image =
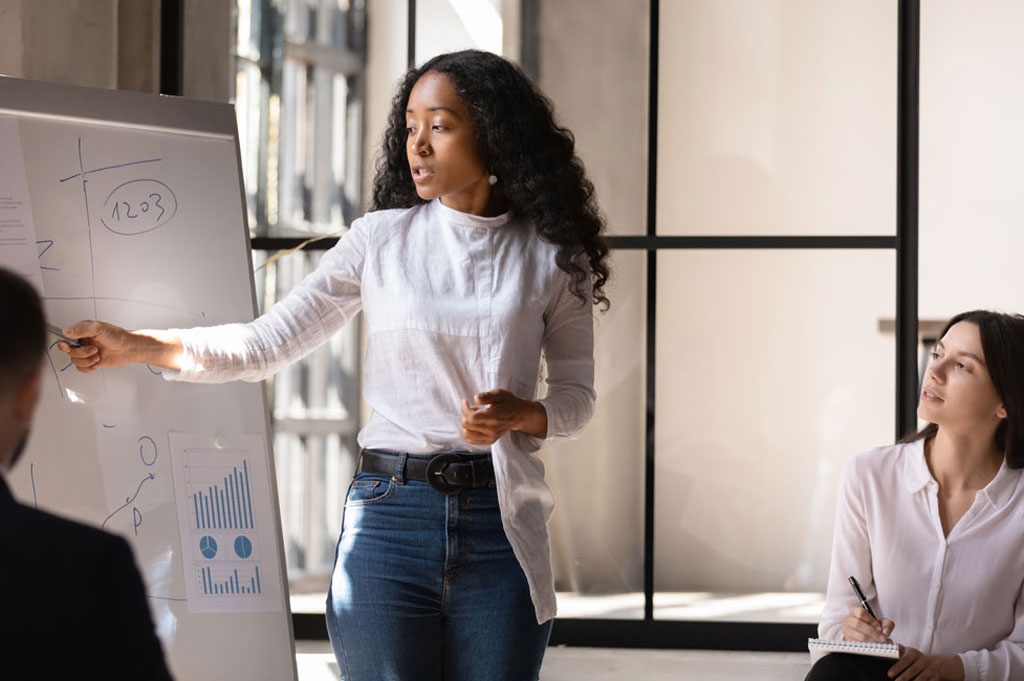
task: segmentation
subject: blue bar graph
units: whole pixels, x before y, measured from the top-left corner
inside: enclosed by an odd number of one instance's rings
[[[196,529],[254,529],[254,521],[247,461],[242,460],[242,471],[237,466],[233,466],[230,473],[218,482],[193,492],[193,506]]]
[[[217,567],[205,566],[200,569],[200,585],[203,595],[258,595],[262,593],[258,566],[245,568]]]

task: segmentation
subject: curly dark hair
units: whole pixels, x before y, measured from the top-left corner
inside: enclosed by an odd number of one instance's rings
[[[583,284],[592,276],[593,302],[607,309],[610,303],[603,290],[611,271],[606,260],[610,250],[601,235],[605,222],[595,202],[593,184],[587,179],[582,161],[576,153],[573,133],[556,123],[551,102],[516,65],[494,54],[473,49],[439,55],[406,73],[394,96],[374,180],[371,210],[409,207],[427,202],[418,196],[409,168],[406,151],[406,109],[412,88],[427,71],[446,74],[471,116],[479,157],[489,172],[500,178],[494,189],[507,203],[513,217],[532,221],[542,239],[557,246],[556,264],[570,276],[570,291],[586,302]]]

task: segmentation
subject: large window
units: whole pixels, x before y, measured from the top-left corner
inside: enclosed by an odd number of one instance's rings
[[[316,249],[289,254],[268,264],[268,259],[301,241],[342,232],[362,212],[362,130],[365,14],[360,1],[338,0],[236,0],[236,104],[250,224],[261,310],[268,309],[315,267],[323,251]],[[346,491],[358,451],[355,439],[359,423],[359,322],[349,324],[325,346],[301,362],[280,372],[268,383],[285,551],[295,610],[321,609],[332,564]],[[301,596],[314,593],[308,605]]]
[[[916,291],[900,287],[902,236],[917,227],[898,218],[899,11],[891,3],[664,1],[565,0],[556,3],[524,2],[520,58],[555,103],[561,121],[571,129],[609,222],[614,270],[611,314],[597,317],[597,414],[584,437],[545,454],[558,505],[551,526],[560,615],[553,641],[615,645],[727,647],[740,630],[756,647],[801,649],[821,611],[827,581],[836,487],[845,462],[860,451],[892,441],[897,428],[898,338],[906,345],[908,319],[893,330],[900,296],[909,301]]]
[[[519,62],[553,100],[560,121],[572,130],[608,221],[612,255],[611,312],[596,317],[598,402],[595,419],[582,438],[544,453],[558,505],[550,526],[560,617],[552,641],[610,645],[730,647],[739,635],[759,649],[802,649],[823,604],[838,476],[847,459],[913,425],[916,365],[916,3],[820,1],[417,0],[369,6],[388,13],[389,43],[361,45],[373,17],[343,0],[239,0],[238,104],[250,213],[258,261],[309,236],[331,234],[360,213],[359,169],[362,122],[362,65],[401,46],[409,63],[420,63],[440,52],[468,47],[493,50]],[[272,383],[281,503],[293,589],[310,592],[320,610],[359,424],[357,327],[352,325],[326,348]],[[265,307],[295,284],[334,240],[325,239],[262,270],[258,283]],[[297,628],[300,636],[324,635],[322,620],[311,617]],[[366,102],[377,118],[387,114],[387,96]],[[406,8],[404,35],[391,15]]]

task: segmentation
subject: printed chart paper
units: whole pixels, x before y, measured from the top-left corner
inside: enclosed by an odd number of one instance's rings
[[[18,123],[14,117],[0,116],[0,266],[11,270],[21,275],[31,282],[39,294],[43,296],[43,284],[39,265],[38,246],[33,222]]]
[[[229,438],[216,438],[196,434],[169,433],[171,458],[189,612],[242,612],[277,611],[283,607],[278,557],[279,550],[272,510],[272,495],[268,485],[267,458],[262,437],[254,435]]]

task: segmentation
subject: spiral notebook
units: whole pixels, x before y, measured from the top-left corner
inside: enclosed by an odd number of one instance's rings
[[[899,644],[894,643],[890,644],[837,640],[830,640],[813,638],[808,640],[808,647],[813,663],[830,652],[836,652],[881,657],[896,659],[900,657]]]

